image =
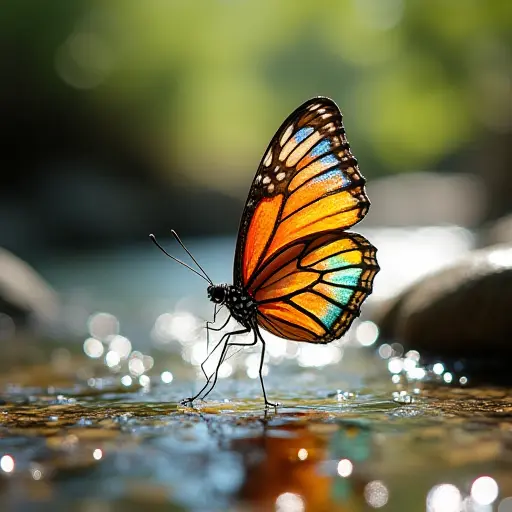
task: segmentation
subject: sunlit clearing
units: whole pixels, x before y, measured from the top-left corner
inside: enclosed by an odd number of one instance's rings
[[[375,343],[378,338],[379,330],[377,326],[374,322],[370,321],[364,321],[357,326],[355,334],[356,338],[360,345],[365,346],[370,346]]]
[[[291,492],[287,492],[278,496],[276,500],[276,512],[303,512],[305,509],[305,504],[303,498],[299,495]]]
[[[126,359],[129,355],[132,349],[132,345],[130,341],[126,337],[119,335],[116,335],[108,337],[109,349],[110,350],[118,353],[121,359]]]
[[[462,497],[458,488],[451,484],[441,484],[432,488],[429,492],[427,498],[427,512],[460,512],[462,503]]]
[[[88,328],[90,335],[100,340],[106,340],[110,336],[118,334],[119,330],[119,321],[114,315],[103,312],[98,312],[91,315],[88,320]]]
[[[305,448],[301,448],[298,452],[298,458],[303,461],[307,459],[308,457],[308,452]]]
[[[372,481],[367,484],[364,489],[364,495],[365,499],[369,505],[375,508],[379,508],[384,506],[388,502],[389,496],[389,492],[387,488],[382,481]]]
[[[163,383],[168,384],[172,382],[173,380],[173,374],[169,371],[163,371],[161,375],[161,379]]]
[[[99,460],[103,457],[103,453],[101,449],[95,449],[93,452],[93,457],[95,460]]]
[[[94,338],[89,338],[84,341],[83,348],[86,355],[91,358],[98,358],[102,356],[104,352],[104,347],[102,343],[98,340]]]
[[[171,313],[164,313],[157,318],[153,327],[152,334],[155,340],[162,343],[167,343],[175,339],[182,344],[193,341],[197,338],[197,332],[200,324],[196,318],[192,313],[185,311]]]
[[[351,475],[353,470],[353,465],[351,461],[347,459],[343,459],[338,462],[337,469],[338,475],[345,478]]]
[[[474,501],[480,505],[486,506],[492,504],[496,499],[498,497],[499,489],[498,485],[494,479],[488,476],[483,476],[476,479],[473,483],[471,489],[471,496]]]
[[[403,0],[389,0],[385,1],[377,0],[367,0],[359,1],[353,1],[354,9],[364,27],[365,26],[380,31],[386,31],[395,27],[402,19],[404,11]]]
[[[10,473],[13,471],[15,466],[15,462],[13,458],[9,455],[4,455],[0,460],[0,470],[1,468],[3,472]]]
[[[441,363],[435,363],[433,367],[433,372],[438,375],[442,375],[444,371],[444,365]]]
[[[307,344],[300,347],[299,349],[298,362],[300,366],[307,367],[322,367],[331,364],[336,364],[341,360],[343,353],[343,349],[333,345],[322,345],[320,346],[311,344]]]
[[[120,357],[118,353],[113,351],[108,351],[105,357],[105,363],[107,366],[111,368],[117,366],[120,362]]]
[[[121,383],[122,385],[127,387],[132,385],[132,377],[129,375],[124,375],[121,379]]]

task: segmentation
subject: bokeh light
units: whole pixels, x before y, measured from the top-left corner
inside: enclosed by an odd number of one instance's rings
[[[165,371],[161,373],[161,378],[162,382],[166,384],[170,384],[173,380],[173,374],[169,371]]]
[[[110,336],[118,334],[119,330],[119,321],[114,315],[104,312],[98,312],[91,315],[88,320],[88,328],[90,335],[102,341],[106,340]]]
[[[105,357],[105,364],[110,368],[116,367],[116,366],[120,363],[121,359],[118,353],[114,351],[108,351]]]
[[[337,471],[338,475],[345,478],[351,475],[353,470],[353,465],[351,461],[347,459],[343,459],[338,462],[337,469]]]
[[[126,359],[129,355],[132,349],[132,345],[129,339],[123,336],[119,335],[114,335],[107,338],[109,349],[111,351],[117,352],[121,359]]]
[[[427,498],[427,512],[460,512],[462,504],[462,496],[458,488],[451,484],[441,484],[433,487],[429,492]]]
[[[379,331],[378,327],[374,322],[370,321],[362,321],[357,327],[355,333],[356,338],[360,345],[365,346],[370,346],[374,344],[377,340],[379,335]]]
[[[366,501],[371,507],[376,508],[380,508],[386,505],[389,499],[389,492],[386,486],[382,481],[377,480],[367,483],[364,489],[364,496]]]
[[[442,375],[444,372],[444,366],[443,364],[438,362],[433,365],[433,372],[438,375]]]
[[[0,469],[6,473],[10,473],[14,471],[15,466],[15,462],[13,457],[9,455],[5,455],[0,458]]]
[[[83,348],[86,355],[91,358],[99,358],[103,355],[104,351],[104,347],[101,341],[97,339],[93,338],[89,338],[84,341]]]
[[[131,376],[129,375],[124,375],[121,379],[121,383],[122,385],[127,387],[131,386],[133,381]]]
[[[278,496],[276,500],[276,512],[305,512],[305,504],[303,498],[299,495],[291,492],[287,492]]]
[[[303,448],[301,448],[298,452],[298,458],[303,461],[307,459],[308,457],[308,453],[307,449]]]
[[[483,476],[476,479],[473,483],[471,487],[471,498],[477,503],[484,506],[492,504],[497,498],[499,493],[499,488],[497,482],[491,477],[487,476]]]

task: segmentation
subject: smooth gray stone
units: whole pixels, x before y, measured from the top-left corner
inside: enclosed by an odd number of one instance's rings
[[[8,329],[10,323],[18,325],[25,325],[31,322],[51,323],[56,319],[59,309],[59,300],[57,294],[35,270],[24,261],[5,249],[0,248],[0,330]],[[4,337],[0,331],[0,338]]]
[[[383,310],[377,320],[380,326],[381,340],[399,341],[408,349],[414,349],[427,354],[452,358],[473,358],[482,357],[490,360],[512,355],[512,244],[503,244],[475,251],[454,265],[427,276],[406,290]]]

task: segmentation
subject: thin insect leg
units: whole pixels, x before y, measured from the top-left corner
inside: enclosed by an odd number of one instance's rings
[[[217,310],[217,304],[215,304],[214,307],[213,321],[206,321],[206,326],[205,324],[207,336],[207,355],[209,352],[209,336],[210,324],[214,324],[216,320]]]
[[[212,352],[226,339],[226,343],[224,347],[219,361],[223,361],[222,360],[224,356],[227,343],[229,339],[232,335],[244,334],[250,332],[250,329],[242,329],[244,330],[235,331],[228,333],[224,334]],[[201,390],[197,394],[192,397],[182,400],[182,405],[190,404],[200,396],[208,387],[213,376],[213,374],[207,378],[207,381]],[[219,363],[216,370],[215,375],[217,374],[219,368],[221,363]]]
[[[254,346],[257,342],[257,338],[255,333],[254,341],[250,343],[232,343],[226,342],[223,348],[223,350],[216,369],[214,373],[214,380],[209,390],[204,394],[202,398],[205,399],[208,395],[214,388],[218,379],[218,374],[220,367],[224,361],[227,353],[230,347],[235,346],[245,347],[248,346]],[[239,334],[246,333],[250,332],[250,328],[246,330],[230,334]]]
[[[265,342],[257,326],[254,329],[262,344],[262,348],[261,355],[259,370],[259,376],[262,389],[266,408],[271,407],[277,408],[278,403],[273,403],[268,401],[264,384],[263,376],[262,372],[264,363],[265,350],[266,346]]]
[[[211,356],[216,350],[222,342],[223,338],[217,343],[210,353],[208,349],[209,345],[209,330],[215,331],[219,331],[226,327],[231,318],[230,314],[227,319],[223,325],[219,328],[209,327],[209,321],[206,322],[207,336],[207,356],[205,360],[201,364],[201,369],[206,380],[208,376],[205,371],[204,366]]]

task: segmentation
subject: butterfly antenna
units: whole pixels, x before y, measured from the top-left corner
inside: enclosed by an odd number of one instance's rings
[[[180,245],[190,257],[197,266],[202,272],[208,281],[209,283],[213,285],[212,281],[201,266],[186,247],[181,240],[175,230],[171,229],[171,232],[174,237]]]
[[[171,255],[160,245],[153,234],[150,234],[149,236],[155,245],[166,255],[173,260],[189,269],[203,279],[211,284],[213,284],[211,280],[203,275],[187,264],[186,263]]]

